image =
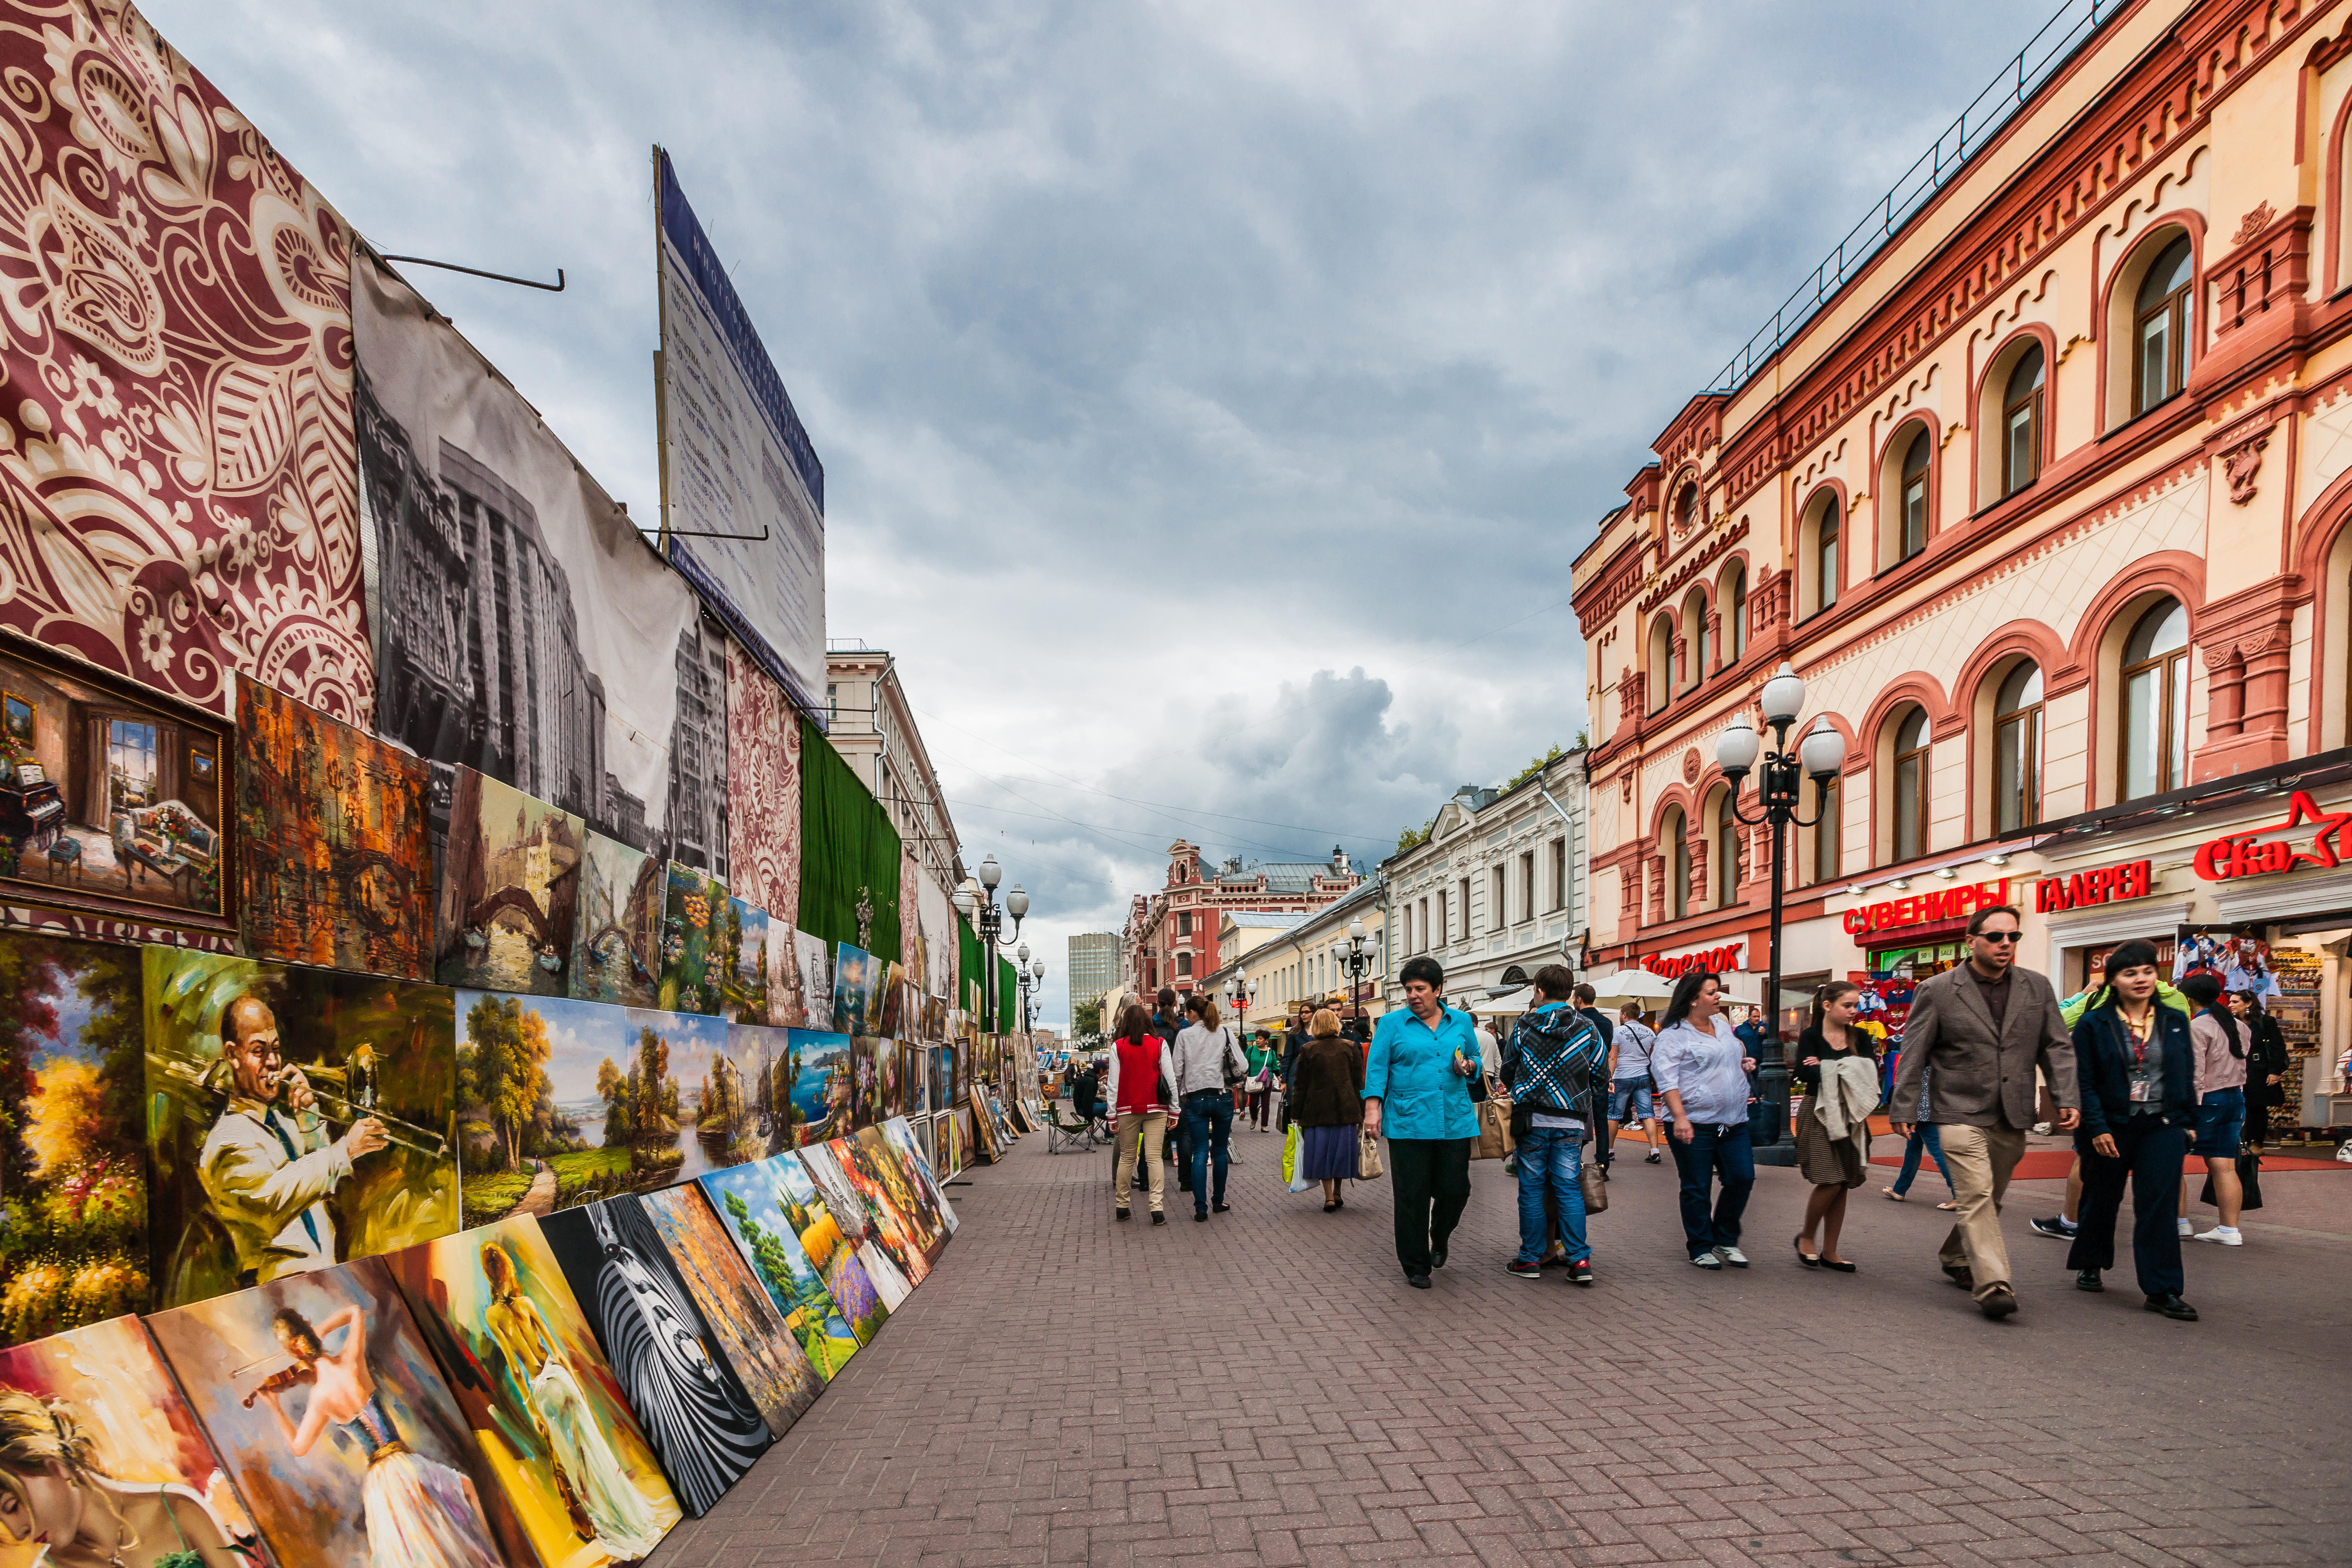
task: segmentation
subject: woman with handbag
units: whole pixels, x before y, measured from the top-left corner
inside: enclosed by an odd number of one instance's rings
[[[1794,1243],[1799,1261],[1805,1267],[1853,1274],[1857,1266],[1841,1256],[1839,1247],[1849,1191],[1866,1181],[1870,1132],[1867,1120],[1879,1097],[1874,1040],[1854,1025],[1861,988],[1852,982],[1832,981],[1817,990],[1808,1026],[1799,1035],[1797,1076],[1808,1090],[1794,1141],[1801,1173],[1814,1185],[1806,1207],[1803,1227]]]
[[[1139,1002],[1129,1004],[1121,1011],[1118,1034],[1113,1044],[1108,1094],[1117,1122],[1115,1218],[1123,1221],[1130,1218],[1129,1197],[1139,1142],[1146,1168],[1151,1221],[1155,1226],[1166,1223],[1162,1208],[1165,1178],[1161,1155],[1173,1094],[1173,1074],[1167,1042],[1153,1031],[1151,1016]]]
[[[2246,1153],[2258,1154],[2266,1143],[2271,1115],[2284,1101],[2284,1080],[2290,1061],[2281,1026],[2263,1006],[2259,992],[2237,991],[2228,997],[2229,1007],[2249,1037],[2245,1089],[2247,1115],[2242,1142]]]
[[[1206,1222],[1212,1212],[1228,1212],[1224,1197],[1230,1158],[1230,1138],[1234,1110],[1233,1086],[1245,1075],[1245,1060],[1230,1027],[1223,1025],[1216,1002],[1204,993],[1194,992],[1185,1003],[1193,1021],[1181,1032],[1171,1052],[1176,1089],[1185,1124],[1187,1188],[1193,1194],[1196,1222]]]
[[[1300,1129],[1299,1175],[1323,1184],[1326,1214],[1344,1207],[1342,1181],[1360,1178],[1359,1148],[1363,1119],[1364,1056],[1354,1041],[1343,1037],[1338,1015],[1328,1008],[1316,1012],[1307,1025],[1308,1037],[1297,1058],[1286,1111]]]

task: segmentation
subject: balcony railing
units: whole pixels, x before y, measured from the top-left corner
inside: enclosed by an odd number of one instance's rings
[[[1724,394],[1737,390],[1780,350],[1943,187],[1947,184],[2101,27],[2127,6],[2130,0],[2066,0],[2058,12],[1865,216],[1719,374],[1709,390]]]

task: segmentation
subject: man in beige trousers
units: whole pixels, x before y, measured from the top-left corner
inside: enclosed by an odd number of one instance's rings
[[[2036,1065],[2060,1109],[2057,1126],[2071,1131],[2080,1117],[2072,1038],[2050,980],[2014,963],[2021,923],[2015,908],[1995,906],[1978,910],[1968,923],[1969,960],[1917,985],[1907,1019],[1892,1101],[1898,1110],[1919,1105],[1923,1073],[1930,1069],[1928,1119],[1938,1130],[1957,1206],[1956,1223],[1941,1247],[1940,1261],[1947,1277],[1969,1289],[1986,1318],[2003,1319],[2018,1309],[1998,1211],[2036,1114]],[[1894,1131],[1907,1138],[1911,1126],[1896,1121]]]

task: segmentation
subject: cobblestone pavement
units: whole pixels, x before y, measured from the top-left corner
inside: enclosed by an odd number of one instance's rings
[[[2254,1228],[2244,1249],[2190,1248],[2188,1294],[2204,1321],[2182,1325],[2143,1311],[2126,1268],[2103,1296],[2074,1291],[2060,1244],[2028,1233],[2026,1217],[2055,1209],[2058,1183],[2022,1184],[2007,1215],[2023,1310],[2006,1324],[1985,1321],[1937,1272],[1934,1172],[1902,1206],[1857,1191],[1844,1249],[1863,1268],[1851,1278],[1799,1268],[1790,1253],[1805,1189],[1792,1170],[1762,1171],[1747,1225],[1750,1270],[1704,1273],[1683,1259],[1671,1163],[1649,1168],[1629,1148],[1593,1232],[1600,1283],[1589,1290],[1504,1274],[1516,1233],[1512,1182],[1492,1163],[1473,1165],[1473,1204],[1432,1291],[1408,1289],[1393,1259],[1386,1183],[1360,1184],[1337,1215],[1280,1188],[1277,1138],[1239,1132],[1230,1214],[1196,1225],[1171,1183],[1169,1225],[1111,1224],[1106,1154],[1047,1155],[1038,1136],[953,1191],[965,1224],[935,1272],[810,1412],[709,1517],[679,1526],[652,1568],[738,1568],[845,1560],[870,1567],[1032,1563],[1815,1564],[2283,1564],[2352,1563],[2352,1238],[2305,1226]],[[2304,1215],[2352,1208],[2352,1173],[2264,1177],[2275,1206]]]

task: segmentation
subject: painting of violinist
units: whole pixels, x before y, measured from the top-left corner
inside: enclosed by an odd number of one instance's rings
[[[367,1259],[332,1269],[291,1275],[260,1288],[158,1314],[148,1324],[268,1542],[287,1568],[330,1563],[403,1564],[404,1568],[494,1568],[539,1561],[383,1259]]]
[[[142,951],[152,1273],[156,1308],[171,1307],[411,1246],[459,1228],[459,1179],[455,1141],[457,1057],[452,993],[439,986],[152,946]]]

